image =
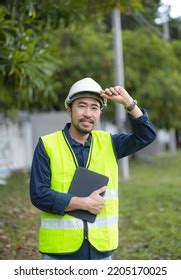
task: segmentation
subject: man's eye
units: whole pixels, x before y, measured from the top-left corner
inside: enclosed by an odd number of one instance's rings
[[[80,103],[79,107],[81,108],[85,108],[85,105],[81,105]]]
[[[92,107],[93,110],[98,110],[98,107]]]

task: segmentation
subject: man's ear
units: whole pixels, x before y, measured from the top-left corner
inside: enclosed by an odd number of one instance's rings
[[[67,114],[70,116],[71,116],[71,107],[70,107],[66,109]]]

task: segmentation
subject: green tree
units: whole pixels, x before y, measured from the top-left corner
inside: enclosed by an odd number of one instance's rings
[[[99,19],[114,8],[127,9],[132,7],[141,9],[141,0],[118,1],[88,1],[82,0],[78,1],[70,0],[66,1],[62,0],[24,0],[20,1],[14,0],[2,0],[0,8],[0,65],[0,112],[10,112],[14,109],[32,110],[35,107],[41,110],[48,110],[52,108],[58,100],[57,89],[60,85],[59,81],[61,76],[57,79],[61,64],[62,56],[58,52],[58,48],[47,34],[52,34],[61,27],[68,26],[74,23],[78,26]]]
[[[125,67],[126,87],[130,92],[134,92],[138,100],[140,105],[148,109],[152,119],[157,126],[158,127],[166,127],[168,128],[173,127],[180,128],[181,125],[179,120],[181,116],[181,110],[179,105],[181,101],[180,87],[181,83],[177,58],[170,43],[163,40],[146,29],[142,29],[133,32],[131,31],[127,31],[123,32],[124,52]]]
[[[50,40],[55,44],[59,46],[59,51],[62,63],[62,66],[59,72],[57,72],[55,79],[60,81],[60,87],[58,88],[56,93],[57,99],[55,102],[51,102],[50,107],[46,109],[52,109],[59,110],[64,109],[64,101],[67,94],[70,88],[71,84],[82,77],[91,77],[98,81],[103,87],[108,86],[113,83],[114,78],[113,67],[112,35],[104,31],[104,27],[100,22],[99,25],[89,23],[82,27],[73,24],[66,28],[61,28],[55,32],[51,34],[47,34]],[[36,104],[33,99],[29,107],[40,110],[44,109],[43,104],[40,99]],[[109,108],[108,112],[112,112],[112,108]]]
[[[138,9],[128,3],[129,9],[122,9],[121,12],[121,19],[122,29],[125,30],[134,30],[141,27],[149,26],[149,28],[154,29],[155,29],[155,32],[159,32],[160,27],[155,23],[155,18],[157,18],[158,10],[161,1],[159,0],[147,1],[149,0],[142,0],[141,2],[142,6]],[[109,15],[106,15],[105,22],[107,26],[107,30],[111,31],[112,25],[112,19],[111,14],[107,14]]]
[[[181,17],[177,17],[179,18],[170,18],[169,22],[169,26],[170,36],[172,40],[175,39],[181,39]]]
[[[62,61],[64,66],[61,71],[61,76],[64,80],[64,85],[61,91],[67,94],[67,91],[72,83],[77,80],[82,76],[88,76],[93,78],[101,83],[103,87],[105,87],[111,84],[114,78],[112,68],[113,70],[113,63],[112,40],[112,35],[108,33],[104,32],[103,25],[101,29],[101,23],[98,27],[94,24],[90,24],[80,28],[77,28],[73,25],[68,28],[63,30],[60,34],[60,49],[62,57]]]
[[[181,41],[179,40],[172,40],[171,43],[171,45],[175,55],[178,62],[178,66],[177,64],[179,70],[181,71],[181,63],[180,65],[181,57]]]
[[[54,92],[58,82],[53,81],[52,78],[53,74],[58,70],[60,63],[55,56],[52,56],[49,50],[48,42],[45,43],[42,36],[35,32],[32,28],[19,24],[19,22],[13,19],[9,19],[8,11],[3,5],[0,8],[0,73],[0,85],[1,89],[0,94],[0,104],[1,112],[8,113],[15,109],[29,109],[29,103],[32,99],[41,98],[47,99],[47,96],[51,96],[51,98],[55,98]]]
[[[144,13],[150,13],[152,19],[159,1],[154,1],[153,6],[146,1],[131,0],[127,1],[77,1],[35,0],[11,1],[3,0],[0,9],[0,90],[0,110],[5,112],[12,111],[12,109],[42,110],[61,109],[70,84],[81,77],[89,76],[94,78],[105,87],[114,83],[113,70],[112,36],[101,23],[104,16],[116,7],[131,13],[135,9],[142,9],[141,2],[149,8]],[[147,29],[143,30],[127,31],[123,32],[126,87],[130,93],[134,92],[141,105],[148,109],[155,123],[160,127],[169,127],[174,126],[179,127],[180,110],[178,105],[180,104],[180,81],[178,71],[180,67],[178,63],[180,46],[178,42],[167,43]],[[108,112],[111,117],[114,109],[110,106]]]
[[[158,9],[160,5],[161,1],[159,0],[150,1],[146,0],[142,0],[142,7],[143,7],[140,11],[136,9],[133,9],[131,13],[126,11],[122,13],[122,25],[123,29],[129,29],[133,30],[139,28],[143,26],[145,26],[145,24],[154,26],[155,26],[156,29],[155,18],[157,17]]]

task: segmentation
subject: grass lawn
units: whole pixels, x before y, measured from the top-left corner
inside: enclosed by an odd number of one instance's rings
[[[125,181],[120,183],[119,193],[120,197],[119,241],[119,247],[114,253],[114,259],[181,259],[181,242],[180,233],[181,217],[180,213],[181,203],[181,177],[180,173],[181,161],[181,151],[179,151],[176,157],[168,156],[154,158],[149,161],[134,161],[130,163],[130,180]],[[29,198],[28,182],[29,176],[26,174],[13,174],[7,181],[7,185],[0,185],[0,259],[39,259],[40,255],[37,249],[37,245],[39,218],[39,211],[31,205]]]

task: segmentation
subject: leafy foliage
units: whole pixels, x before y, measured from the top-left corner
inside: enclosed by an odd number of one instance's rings
[[[60,65],[60,60],[57,60],[56,57],[51,55],[47,42],[45,43],[42,36],[38,34],[31,28],[27,28],[23,25],[19,26],[18,20],[6,19],[5,16],[7,11],[3,8],[1,8],[0,45],[0,70],[1,76],[0,83],[1,81],[2,94],[0,94],[0,103],[3,111],[6,112],[14,107],[17,109],[28,109],[30,100],[36,99],[36,95],[40,95],[45,98],[50,95],[53,97],[54,90],[57,86],[57,82],[53,82],[52,76],[58,69]],[[3,98],[6,93],[7,99]]]
[[[146,29],[143,29],[132,32],[133,31],[127,31],[123,32],[125,68],[126,87],[130,92],[134,92],[138,100],[140,105],[148,109],[152,119],[158,127],[165,127],[169,128],[173,126],[177,128],[181,127],[179,119],[181,116],[181,110],[179,105],[181,101],[180,87],[181,83],[178,70],[178,61],[171,44],[163,40]],[[177,48],[175,45],[175,51],[178,52],[178,47],[181,43],[177,43]]]
[[[82,77],[91,77],[98,81],[103,87],[108,86],[113,83],[113,64],[112,41],[112,35],[104,32],[104,28],[100,23],[98,27],[93,24],[91,24],[77,29],[74,25],[69,26],[69,28],[60,31],[60,43],[59,43],[63,66],[60,72],[61,79],[62,83],[61,92],[61,99],[64,99],[67,94],[71,84]],[[62,103],[60,99],[60,104]]]
[[[169,30],[171,39],[181,39],[181,33],[180,29],[181,21],[181,17],[177,17],[179,18],[170,18],[169,23]]]
[[[59,55],[57,38],[55,38],[60,26],[62,31],[65,26],[75,26],[80,27],[86,22],[90,22],[99,19],[105,14],[109,12],[114,8],[129,9],[130,7],[141,8],[140,0],[120,1],[84,1],[86,0],[76,1],[71,0],[67,1],[59,0],[60,1],[51,0],[24,0],[20,1],[12,0],[2,0],[0,8],[0,21],[1,25],[0,30],[0,85],[1,90],[0,97],[0,111],[8,114],[15,110],[32,110],[36,109],[43,110],[59,109],[59,94],[58,89],[60,89],[60,72],[62,56],[63,50]],[[86,41],[86,35],[83,40]],[[53,32],[54,36],[50,36]],[[69,66],[65,65],[65,68]]]
[[[64,110],[64,101],[71,86],[75,81],[84,77],[91,77],[98,81],[104,87],[108,86],[113,83],[113,64],[112,41],[112,35],[104,32],[104,26],[100,23],[98,26],[93,24],[86,25],[82,27],[72,24],[67,28],[63,27],[51,33],[44,33],[45,41],[47,37],[51,41],[50,52],[57,51],[57,56],[61,58],[61,68],[53,77],[55,81],[59,82],[59,86],[55,91],[55,99],[45,103],[44,98],[40,99],[37,95],[37,99],[34,97],[29,103],[29,109],[41,111],[54,109],[55,110]],[[109,112],[113,110],[110,106]]]
[[[82,77],[90,76],[99,82],[104,88],[114,84],[114,77],[112,37],[108,27],[102,24],[104,17],[116,7],[122,10],[124,14],[131,15],[137,8],[149,19],[154,19],[160,1],[141,1],[137,0],[123,1],[90,1],[36,0],[11,1],[3,0],[0,10],[0,111],[5,113],[14,112],[14,110],[45,111],[54,109],[59,110],[63,108],[64,100],[71,84]],[[180,41],[176,40],[168,43],[164,41],[148,29],[139,29],[129,25],[134,31],[124,31],[123,35],[126,89],[138,99],[140,105],[148,109],[152,119],[159,127],[173,127],[180,128],[179,120],[181,115],[179,106],[180,102],[180,80],[178,71],[180,70]],[[113,119],[114,110],[112,106],[108,106],[107,117]]]

